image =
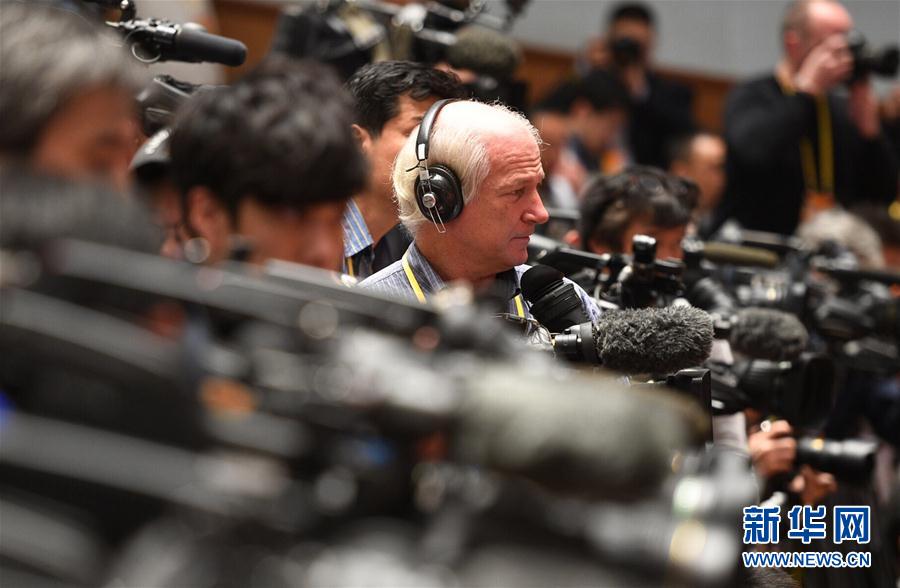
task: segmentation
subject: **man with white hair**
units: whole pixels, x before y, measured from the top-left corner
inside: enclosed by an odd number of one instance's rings
[[[519,280],[527,268],[527,244],[537,225],[549,220],[537,189],[544,177],[540,154],[540,137],[532,125],[521,115],[501,105],[491,105],[470,101],[445,101],[438,101],[425,115],[419,129],[413,131],[394,163],[392,178],[400,218],[415,240],[400,260],[364,280],[360,286],[395,296],[424,302],[451,281],[464,281],[477,290],[499,292],[507,301],[509,313],[524,319],[530,318],[528,307],[519,293]],[[588,317],[595,320],[599,312],[592,300],[581,289],[576,287]]]

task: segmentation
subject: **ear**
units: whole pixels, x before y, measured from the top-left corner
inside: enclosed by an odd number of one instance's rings
[[[783,43],[785,54],[792,59],[796,59],[798,53],[801,45],[799,33],[795,30],[786,30],[783,35]]]
[[[354,136],[358,142],[363,152],[367,154],[371,152],[374,140],[370,132],[359,125],[353,123],[352,128]]]

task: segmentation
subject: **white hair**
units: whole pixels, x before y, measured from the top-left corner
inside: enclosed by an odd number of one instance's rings
[[[472,101],[458,101],[444,107],[435,121],[429,140],[428,165],[440,164],[447,166],[457,174],[461,183],[464,204],[468,204],[477,194],[492,169],[487,146],[487,139],[507,136],[518,131],[525,131],[533,137],[537,145],[541,145],[540,134],[524,115],[501,104],[488,104]],[[415,183],[417,176],[415,146],[418,130],[418,126],[412,132],[398,154],[393,166],[392,177],[394,196],[398,205],[400,220],[414,237],[422,224],[431,221],[421,213],[416,202]]]

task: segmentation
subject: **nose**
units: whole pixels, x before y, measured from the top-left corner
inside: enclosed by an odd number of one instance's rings
[[[529,224],[545,224],[549,219],[549,214],[544,206],[541,198],[536,188],[535,187],[528,205],[523,215],[523,221]]]

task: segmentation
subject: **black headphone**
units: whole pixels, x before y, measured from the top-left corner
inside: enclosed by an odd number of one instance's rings
[[[430,135],[435,119],[442,108],[456,99],[444,99],[436,102],[426,111],[421,122],[416,140],[415,151],[418,164],[407,171],[419,170],[414,186],[417,205],[422,214],[442,230],[445,223],[455,219],[461,214],[464,204],[461,182],[455,172],[445,165],[437,164],[427,165]]]

